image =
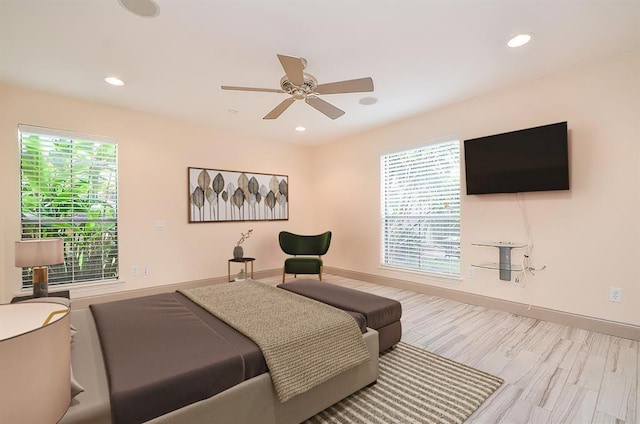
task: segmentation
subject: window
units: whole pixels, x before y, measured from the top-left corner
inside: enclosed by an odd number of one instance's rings
[[[460,149],[458,140],[430,144],[420,148],[388,154],[381,157],[382,189],[382,264],[387,266],[456,276],[460,275]]]
[[[49,129],[19,125],[20,154],[21,226],[21,239],[42,238],[63,238],[65,248],[65,263],[49,267],[49,281],[50,285],[95,281],[114,280],[118,278],[117,191],[117,146],[114,141]],[[22,287],[32,286],[31,269],[23,268]]]

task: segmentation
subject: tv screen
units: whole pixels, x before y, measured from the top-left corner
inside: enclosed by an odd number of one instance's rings
[[[569,169],[567,131],[567,121],[554,124],[473,139],[464,140],[464,150],[467,194],[511,193],[536,191],[569,190]]]

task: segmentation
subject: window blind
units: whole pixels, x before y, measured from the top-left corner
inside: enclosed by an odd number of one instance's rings
[[[460,150],[459,141],[446,141],[427,145],[419,148],[387,154],[381,157],[382,193],[382,264],[388,266],[458,276],[460,275]]]
[[[21,239],[48,238],[63,238],[65,247],[64,264],[49,266],[49,281],[50,285],[95,281],[113,280],[118,278],[118,233],[117,162],[117,145],[113,140],[43,128],[19,125],[20,156]],[[31,270],[26,267],[23,271],[23,287],[30,287],[32,283]]]

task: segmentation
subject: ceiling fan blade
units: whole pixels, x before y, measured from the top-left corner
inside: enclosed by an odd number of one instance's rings
[[[366,92],[370,92],[374,90],[372,78],[370,77],[364,78],[344,81],[322,84],[318,85],[314,90],[319,94],[336,94],[345,93]]]
[[[280,93],[284,93],[284,91],[280,89],[259,88],[247,87],[224,86],[223,86],[221,86],[221,89],[226,90],[246,91],[259,92],[267,92]]]
[[[292,57],[278,54],[278,58],[290,82],[297,86],[301,86],[304,84],[303,73],[304,66],[303,61],[301,58]]]
[[[318,97],[314,96],[308,96],[305,100],[307,104],[311,105],[313,107],[330,118],[334,120],[346,113],[338,108],[323,100]]]
[[[283,101],[265,116],[262,118],[266,120],[278,118],[295,100],[292,96],[291,98],[288,98]]]

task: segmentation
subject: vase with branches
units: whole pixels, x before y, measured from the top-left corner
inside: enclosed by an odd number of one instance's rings
[[[245,233],[241,233],[241,237],[234,248],[233,253],[234,260],[235,259],[242,259],[243,257],[243,247],[241,246],[244,241],[250,237],[253,231],[254,230],[250,229]]]

